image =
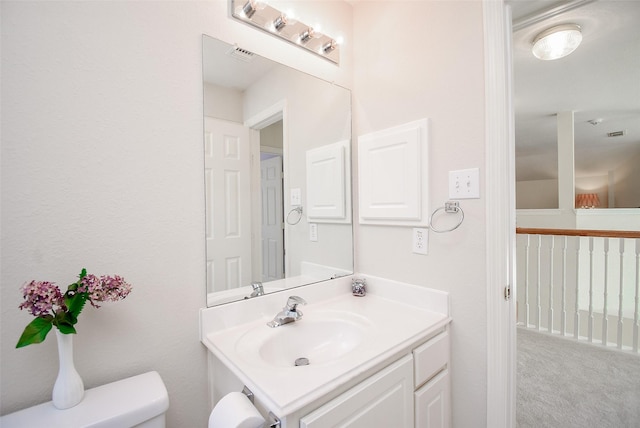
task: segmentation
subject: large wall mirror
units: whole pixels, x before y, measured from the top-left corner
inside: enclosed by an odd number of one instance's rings
[[[553,1],[509,0],[513,13],[513,45],[515,108],[517,208],[558,208],[558,176],[557,113],[573,111],[574,116],[575,194],[599,194],[599,208],[640,208],[640,80],[640,1],[595,1],[591,0]],[[577,23],[582,29],[582,43],[573,53],[561,59],[546,61],[535,58],[531,51],[532,42],[538,33],[557,24]]]
[[[262,291],[268,293],[338,277],[353,274],[353,239],[351,213],[351,95],[349,90],[205,35],[203,41],[204,130],[206,209],[207,305],[211,306],[254,297]]]

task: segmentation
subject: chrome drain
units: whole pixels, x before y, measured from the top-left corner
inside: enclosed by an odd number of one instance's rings
[[[304,357],[300,357],[302,358],[297,358],[295,361],[295,366],[304,366],[309,365],[309,359]]]

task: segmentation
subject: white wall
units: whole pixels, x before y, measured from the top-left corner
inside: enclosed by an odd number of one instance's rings
[[[640,153],[628,160],[617,168],[615,174],[616,183],[615,188],[615,208],[640,208],[640,186],[637,185],[640,183],[640,168],[637,166],[640,165]]]
[[[479,167],[483,178],[485,161],[483,22],[482,3],[478,1],[380,2],[354,2],[354,33],[356,37],[354,56],[354,112],[356,136],[426,117],[430,119],[430,187],[430,206],[435,208],[444,204],[448,196],[448,170]],[[450,292],[453,318],[452,334],[453,420],[455,427],[483,427],[486,420],[487,380],[487,318],[485,254],[485,203],[483,199],[460,201],[465,213],[464,223],[454,233],[430,234],[429,256],[414,255],[411,251],[411,227],[356,226],[356,259],[357,271],[434,288]],[[481,180],[481,196],[485,185]]]
[[[351,76],[351,8],[344,2],[305,4],[320,21],[331,19],[346,34],[341,68],[228,18],[226,0],[200,2],[61,2],[1,1],[2,37],[2,131],[1,352],[1,414],[49,400],[58,367],[55,340],[17,350],[13,346],[31,317],[17,308],[21,301],[19,286],[31,279],[56,281],[63,286],[73,281],[83,267],[96,274],[121,274],[135,286],[127,300],[98,309],[88,308],[81,314],[75,344],[75,362],[88,388],[149,370],[158,370],[167,385],[171,402],[167,426],[182,427],[206,426],[208,413],[206,349],[198,341],[198,309],[205,306],[204,201],[203,158],[202,32],[243,47],[349,87]]]
[[[640,231],[640,210],[631,208],[617,208],[615,209],[581,209],[575,210],[576,224],[576,229],[614,230]]]
[[[518,209],[516,213],[516,227],[527,228],[556,228],[572,229],[576,228],[576,214],[574,209]]]
[[[283,121],[279,121],[260,130],[260,145],[263,146],[271,147],[282,150],[283,142],[282,140],[283,136]]]
[[[516,209],[558,209],[558,179],[547,179],[545,180],[538,180],[516,181]]]
[[[204,116],[212,117],[238,123],[243,123],[243,105],[242,103],[243,95],[242,91],[208,83],[203,83],[204,111]]]

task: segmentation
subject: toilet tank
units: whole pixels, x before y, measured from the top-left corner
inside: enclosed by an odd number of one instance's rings
[[[56,409],[51,402],[45,403],[0,417],[0,428],[30,428],[40,426],[50,428],[130,428],[134,427],[155,428],[165,428],[165,414],[169,405],[168,393],[160,375],[154,371],[146,373],[87,390],[82,401],[77,405],[71,408],[63,410]]]

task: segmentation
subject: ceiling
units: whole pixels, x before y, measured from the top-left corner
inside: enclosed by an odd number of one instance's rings
[[[557,178],[556,113],[564,111],[574,111],[575,127],[575,161],[576,177],[589,177],[606,175],[632,156],[640,155],[640,1],[602,0],[545,1],[507,0],[512,9],[514,28],[513,40],[515,128],[516,142],[516,177],[518,181]],[[553,61],[540,61],[531,54],[531,42],[538,33],[552,26],[564,23],[573,23],[582,26],[583,42],[575,52],[564,58]],[[623,130],[627,133],[623,136],[607,138],[607,133]],[[548,17],[559,5],[570,10]],[[594,126],[587,121],[602,118],[601,124]]]

